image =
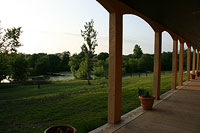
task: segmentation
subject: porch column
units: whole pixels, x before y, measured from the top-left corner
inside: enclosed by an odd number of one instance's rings
[[[199,50],[197,48],[197,59],[196,70],[199,71]]]
[[[109,80],[108,99],[108,122],[114,124],[114,123],[118,123],[121,119],[121,101],[122,81],[122,14],[117,12],[112,12],[114,13],[110,13],[109,20]]]
[[[183,84],[183,67],[184,63],[183,65],[184,59],[184,43],[182,40],[180,43],[180,48],[179,61],[179,86],[182,86]]]
[[[196,55],[196,50],[193,46],[193,65],[192,74],[195,74],[195,67]]]
[[[178,40],[177,39],[173,39],[173,50],[172,65],[172,89],[175,90],[176,89],[177,77],[177,68],[178,58],[177,54],[178,50]]]
[[[160,99],[160,80],[161,74],[160,76],[161,72],[161,45],[162,41],[161,40],[162,36],[162,32],[160,31],[155,31],[155,37],[154,52],[154,85],[153,92],[153,96],[155,96],[157,100]]]
[[[191,55],[191,47],[188,43],[187,45],[188,46],[187,53],[187,81],[191,80],[190,79],[190,69]]]

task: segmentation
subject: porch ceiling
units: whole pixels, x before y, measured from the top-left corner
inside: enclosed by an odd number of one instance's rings
[[[184,38],[186,40],[192,43],[192,45],[195,45],[200,48],[200,1],[198,0],[152,0],[148,1],[142,0],[120,0],[120,1],[149,18],[158,23],[162,25],[166,28],[170,30]]]

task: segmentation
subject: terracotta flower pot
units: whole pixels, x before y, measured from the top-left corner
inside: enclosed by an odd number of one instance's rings
[[[195,74],[191,74],[191,79],[195,79],[196,74],[195,76]]]
[[[150,97],[146,98],[139,96],[139,97],[141,104],[142,108],[145,110],[151,110],[154,102],[155,97]]]
[[[56,126],[52,126],[48,128],[43,132],[45,133],[76,133],[76,129],[74,127],[66,125],[54,125]]]
[[[196,76],[199,77],[200,76],[200,72],[196,72]]]

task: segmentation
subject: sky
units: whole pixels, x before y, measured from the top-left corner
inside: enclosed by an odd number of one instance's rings
[[[19,52],[30,54],[37,53],[46,53],[50,54],[59,53],[66,51],[70,51],[71,54],[78,53],[81,51],[81,47],[83,43],[83,39],[81,36],[81,30],[84,30],[84,24],[92,19],[94,20],[94,27],[98,34],[97,38],[98,44],[95,50],[97,55],[101,52],[108,52],[109,46],[109,13],[95,0],[0,0],[1,6],[0,11],[0,15],[1,27],[6,28],[18,27],[22,27],[23,32],[20,38],[21,43],[22,42],[23,46],[18,49]],[[154,49],[154,31],[145,21],[138,17],[134,15],[123,15],[123,54],[125,55],[133,53],[133,49],[135,44],[139,44],[144,53],[153,53]],[[167,32],[162,32],[162,51],[172,51],[172,39]]]

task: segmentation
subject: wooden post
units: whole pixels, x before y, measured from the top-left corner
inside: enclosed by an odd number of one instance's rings
[[[191,58],[191,47],[188,43],[187,45],[188,46],[187,53],[187,81],[191,80],[190,79],[190,64],[191,60],[190,62]]]
[[[195,67],[196,55],[196,50],[193,46],[193,65],[192,74],[195,74]]]
[[[161,46],[162,40],[161,42],[162,36],[162,32],[158,31],[155,31],[155,37],[154,52],[154,82],[153,95],[158,101],[160,98],[160,80],[161,74],[160,76],[161,72]]]
[[[183,84],[183,67],[184,63],[183,65],[184,61],[184,43],[182,40],[180,43],[180,49],[179,62],[179,86],[182,86]]]
[[[122,15],[123,14],[114,12],[115,13],[110,13],[109,32],[109,80],[108,99],[108,122],[114,124],[114,123],[118,123],[121,119],[121,101],[122,81]]]
[[[178,40],[177,39],[173,39],[173,51],[172,66],[172,89],[175,90],[176,89],[177,77],[177,68],[178,58],[177,54],[178,50]]]
[[[199,70],[199,50],[197,48],[197,60],[196,69],[198,73]]]

